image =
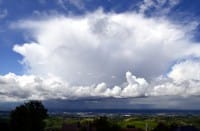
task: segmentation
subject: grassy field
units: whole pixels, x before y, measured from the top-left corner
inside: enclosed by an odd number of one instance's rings
[[[107,123],[109,123],[109,125],[114,125],[120,127],[118,128],[123,128],[132,127],[139,128],[145,130],[146,126],[147,126],[149,131],[155,129],[159,123],[163,123],[168,126],[170,127],[171,125],[186,126],[193,126],[198,128],[199,130],[200,128],[200,116],[155,116],[147,116],[137,115],[135,116],[127,116],[129,117],[119,116],[107,117],[106,120]],[[45,130],[49,130],[58,131],[62,130],[63,124],[78,124],[82,126],[84,126],[90,124],[94,124],[98,118],[99,117],[82,117],[60,116],[51,116],[44,120],[45,126]],[[9,123],[9,118],[7,117],[0,117],[0,124],[4,124]]]
[[[191,125],[196,127],[200,129],[200,116],[133,116],[131,117],[109,117],[108,119],[109,123],[112,123],[117,125],[121,128],[134,127],[144,129],[145,129],[147,125],[149,130],[153,130],[158,124],[159,123],[163,123],[167,125],[167,126],[176,125],[182,126],[185,125]],[[94,122],[96,118],[69,118],[57,117],[53,116],[55,117],[49,117],[49,118],[45,120],[46,125],[46,129],[50,129],[49,128],[53,129],[57,129],[57,130],[61,129],[63,124],[75,124],[79,123],[82,125],[83,125]]]

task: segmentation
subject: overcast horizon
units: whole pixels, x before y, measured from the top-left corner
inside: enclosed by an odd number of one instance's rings
[[[106,109],[118,109],[122,107],[128,109],[200,109],[200,34],[200,0],[97,0],[20,0],[16,1],[10,0],[0,0],[0,106],[0,110],[12,108],[18,103],[30,100],[41,100],[50,104],[51,108],[57,107],[62,108],[93,109],[94,107]]]

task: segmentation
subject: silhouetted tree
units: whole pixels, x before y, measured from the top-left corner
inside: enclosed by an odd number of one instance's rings
[[[164,123],[157,123],[159,124],[155,127],[156,128],[152,130],[154,131],[170,131],[169,127]]]
[[[176,131],[177,130],[179,126],[175,123],[172,123],[170,126],[170,131]]]
[[[6,119],[1,119],[0,117],[0,131],[10,131],[9,125],[9,121]]]
[[[47,111],[43,105],[40,101],[31,101],[29,102],[23,104],[23,105],[16,107],[16,109],[11,112],[11,127],[13,131],[43,131],[44,129],[44,124],[43,120],[48,116],[47,113]]]
[[[96,127],[96,131],[119,131],[120,129],[120,127],[116,124],[112,123],[114,122],[109,121],[107,117],[101,117],[94,120],[94,126]]]

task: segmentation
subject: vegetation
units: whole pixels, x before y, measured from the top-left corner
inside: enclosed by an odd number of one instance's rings
[[[96,131],[119,131],[120,130],[120,126],[112,121],[113,120],[110,120],[106,117],[98,117],[100,118],[95,118],[93,122],[94,127],[96,127]]]
[[[63,124],[70,125],[75,125],[79,126],[79,130],[82,131],[86,130],[85,128],[86,126],[95,127],[97,131],[115,131],[123,129],[132,128],[134,128],[144,130],[148,129],[148,131],[161,131],[159,130],[166,131],[173,131],[177,128],[183,126],[192,126],[196,128],[196,129],[200,129],[200,116],[145,116],[141,116],[119,117],[102,117],[82,118],[75,118],[73,117],[69,118],[59,117],[53,116],[55,117],[50,117],[45,120],[46,124],[46,129],[49,128],[53,129],[53,126],[56,131],[57,131],[61,130]]]
[[[97,117],[99,116],[93,117],[82,117],[70,115],[60,115],[48,116],[47,111],[40,101],[31,101],[18,107],[10,113],[10,117],[0,116],[0,131],[66,131],[70,130],[70,131],[74,130],[81,131],[94,131],[92,130],[99,131],[121,131],[129,129],[129,130],[133,129],[134,130],[142,131],[146,130],[151,131],[170,131],[183,130],[180,128],[185,128],[186,130],[195,131],[200,131],[200,116],[195,116],[191,115],[187,116],[147,116],[141,115],[127,116]]]
[[[65,123],[65,122],[64,118],[60,117],[48,117],[48,118],[44,120],[45,124],[45,130],[48,130],[46,131],[51,130],[56,131],[60,131],[62,128],[63,123]]]
[[[12,131],[43,131],[45,126],[43,120],[48,117],[47,112],[47,111],[40,101],[30,101],[20,106],[16,107],[16,109],[11,112],[10,121]]]

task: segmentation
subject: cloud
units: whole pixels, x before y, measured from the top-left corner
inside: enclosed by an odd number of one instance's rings
[[[79,17],[71,16],[58,16],[52,17],[42,20],[23,20],[11,26],[13,27],[23,29],[27,34],[29,36],[30,42],[17,44],[14,46],[13,50],[23,56],[22,63],[28,68],[27,73],[35,75],[44,76],[49,73],[60,77],[71,84],[78,85],[90,85],[104,82],[110,85],[120,84],[124,82],[124,78],[122,77],[127,71],[134,72],[137,76],[146,78],[148,80],[153,79],[167,72],[174,61],[192,56],[196,57],[200,57],[200,46],[191,40],[192,30],[196,28],[196,24],[180,25],[175,24],[163,18],[147,18],[140,14],[134,12],[130,12],[118,14],[114,13],[105,13],[100,10]]]
[[[143,78],[136,78],[136,76],[132,75],[132,73],[131,72],[127,72],[126,75],[127,82],[127,86],[124,86],[126,87],[122,89],[121,96],[126,97],[139,97],[148,95],[146,93],[146,91],[149,85],[145,79]]]
[[[199,96],[200,94],[200,76],[199,78],[200,72],[199,73],[200,65],[200,61],[198,60],[186,60],[176,64],[172,67],[172,70],[168,73],[167,78],[168,80],[164,82],[162,80],[159,85],[155,85],[151,94],[154,95],[172,95],[187,96],[191,96],[189,95],[195,96]]]
[[[198,59],[191,59],[200,57],[200,45],[192,40],[193,31],[197,25],[196,21],[185,25],[178,25],[164,18],[146,18],[143,14],[134,12],[116,13],[104,13],[101,9],[97,11],[80,16],[71,16],[57,15],[37,20],[27,19],[29,20],[19,20],[10,26],[15,29],[22,29],[28,37],[27,42],[16,44],[13,48],[13,50],[23,56],[22,64],[27,68],[26,73],[22,76],[11,73],[0,77],[0,84],[2,88],[0,90],[0,98],[5,101],[11,101],[31,99],[40,99],[44,100],[53,99],[70,99],[93,98],[107,98],[111,97],[118,98],[143,97],[164,96],[181,96],[185,97],[192,96],[199,96],[200,92],[199,74],[200,64]],[[126,79],[122,76],[126,74]],[[174,62],[179,61],[179,63]]]
[[[157,14],[161,15],[169,13],[171,10],[173,8],[180,3],[180,0],[142,0],[144,1],[140,4],[139,8],[139,12],[141,13],[145,13],[149,11],[155,13],[153,14]]]
[[[140,114],[141,109],[177,109],[181,110],[181,109],[185,110],[189,110],[199,109],[200,105],[199,104],[199,97],[189,97],[189,98],[173,96],[169,97],[165,96],[158,96],[156,97],[134,98],[114,99],[116,98],[96,99],[91,99],[71,100],[53,100],[45,101],[43,102],[48,109],[51,110],[51,109],[56,110],[60,109],[64,111],[68,109],[70,109],[75,110],[73,109],[83,110],[88,109],[86,110],[93,109],[103,109],[123,109],[132,109],[130,110],[136,109],[140,109],[134,111],[135,114],[138,110]]]
[[[42,100],[55,99],[71,99],[92,98],[106,98],[112,97],[117,98],[138,97],[142,96],[145,94],[148,84],[145,80],[141,78],[137,78],[134,76],[129,72],[126,73],[127,84],[128,85],[126,85],[122,87],[118,86],[114,86],[113,88],[109,88],[105,83],[101,83],[96,85],[84,86],[73,86],[57,77],[50,75],[49,76],[44,78],[32,75],[28,75],[18,76],[12,73],[0,77],[0,84],[2,88],[0,90],[0,96],[1,100],[6,101],[18,101],[25,100],[38,99]]]
[[[0,96],[1,100],[10,102],[11,101],[18,101],[35,99],[46,100],[58,99],[69,100],[74,100],[86,98],[123,98],[146,97],[160,97],[164,96],[177,97],[192,97],[200,95],[200,77],[195,77],[191,79],[190,78],[193,73],[189,70],[187,70],[188,66],[195,66],[196,71],[200,70],[200,61],[188,60],[190,61],[185,61],[175,65],[166,77],[161,78],[148,82],[143,78],[138,78],[130,72],[126,72],[126,80],[125,84],[120,86],[108,87],[106,83],[102,83],[94,85],[86,86],[75,86],[71,85],[65,81],[58,77],[49,74],[47,77],[40,77],[32,75],[26,75],[20,76],[10,73],[4,76],[0,76],[0,86],[2,87],[0,90]],[[183,74],[186,78],[190,79],[181,79],[178,77],[172,78],[176,74],[182,76]],[[184,72],[180,72],[180,70],[184,70]],[[199,76],[200,73],[196,72]]]
[[[1,19],[5,18],[8,14],[8,13],[7,9],[0,9],[0,19]]]
[[[4,76],[0,76],[0,84],[2,88],[0,90],[0,96],[1,100],[6,101],[16,101],[34,99],[48,100],[49,99],[75,99],[93,97],[95,98],[100,97],[114,97],[116,98],[121,97],[121,92],[123,97],[127,97],[126,91],[128,90],[132,90],[130,91],[136,90],[137,92],[137,88],[140,88],[140,80],[142,82],[141,86],[143,86],[143,80],[142,80],[135,78],[128,72],[127,75],[127,79],[131,82],[129,86],[125,87],[124,92],[121,87],[116,86],[112,88],[108,88],[106,84],[105,83],[101,83],[96,85],[86,86],[72,86],[67,83],[59,78],[51,75],[45,78],[32,75],[27,75],[19,76],[12,73],[10,73]],[[136,95],[132,94],[131,97],[141,95],[137,93]]]
[[[177,64],[174,67],[173,65],[172,71],[168,74],[169,78],[171,78],[176,81],[179,82],[190,80],[198,80],[196,81],[200,80],[200,72],[199,67],[200,69],[200,64],[198,58],[197,60],[193,59],[195,60],[187,60],[183,62],[181,62]]]
[[[68,10],[68,5],[70,5],[75,7],[80,10],[84,10],[85,9],[85,5],[83,0],[57,0],[57,3],[64,9]]]

